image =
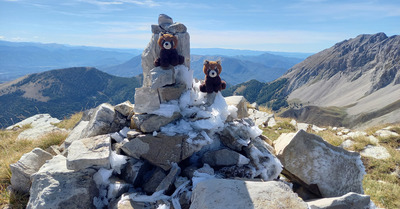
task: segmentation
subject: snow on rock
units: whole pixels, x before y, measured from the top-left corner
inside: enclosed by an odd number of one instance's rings
[[[331,145],[318,136],[301,130],[296,133],[282,134],[274,143],[277,155],[281,161],[286,170],[299,178],[308,185],[312,184],[316,184],[324,197],[331,197],[340,196],[352,191],[363,195],[362,181],[365,174],[365,169],[359,154],[355,152],[350,152],[338,147]]]

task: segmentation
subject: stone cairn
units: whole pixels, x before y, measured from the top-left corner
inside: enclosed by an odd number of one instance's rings
[[[61,147],[45,151],[37,148],[26,154],[15,164],[10,165],[12,173],[12,190],[31,194],[26,208],[164,208],[189,208],[194,209],[217,208],[304,208],[326,204],[330,201],[331,205],[340,206],[357,205],[351,208],[363,208],[371,204],[368,196],[364,195],[361,182],[365,172],[359,155],[330,145],[318,136],[301,131],[296,133],[283,135],[272,145],[257,126],[266,121],[272,121],[271,116],[253,109],[248,111],[245,99],[240,96],[225,98],[220,93],[206,94],[199,91],[200,83],[193,80],[193,72],[190,68],[190,58],[189,35],[185,26],[180,23],[175,23],[166,15],[160,15],[158,25],[152,25],[152,38],[142,55],[142,64],[144,77],[143,87],[136,89],[134,106],[128,101],[115,106],[103,104],[85,113],[82,119],[71,132]],[[174,33],[179,39],[178,53],[185,57],[185,64],[165,69],[154,67],[153,62],[160,52],[157,42],[160,32]],[[302,200],[327,197],[313,202],[306,203]],[[288,179],[278,180],[282,171]]]

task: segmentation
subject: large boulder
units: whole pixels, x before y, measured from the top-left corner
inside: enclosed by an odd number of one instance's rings
[[[108,168],[110,167],[111,143],[111,139],[109,135],[100,135],[93,137],[80,139],[75,141],[69,146],[68,150],[67,165],[68,169],[73,170],[77,170],[84,169],[90,167],[101,167]]]
[[[192,203],[189,209],[208,209],[221,208],[238,209],[251,208],[255,209],[276,208],[289,208],[306,209],[308,208],[307,204],[298,197],[295,193],[291,191],[291,188],[282,182],[274,181],[261,182],[236,180],[216,179],[209,180],[203,181],[197,184],[193,191],[192,198]]]
[[[142,135],[137,137],[133,139],[129,142],[123,145],[122,149],[126,154],[130,156],[138,159],[142,158],[147,160],[151,163],[164,169],[165,170],[170,170],[172,162],[178,163],[187,158],[191,156],[195,151],[190,144],[186,143],[187,136],[181,135],[172,136],[168,136],[161,134],[156,135],[158,136],[148,135]]]
[[[50,208],[55,209],[69,208],[67,209],[90,208],[95,208],[93,204],[93,198],[98,195],[98,190],[94,181],[93,176],[96,170],[90,168],[77,171],[69,170],[66,166],[66,157],[58,155],[48,161],[41,167],[39,171],[32,175],[32,184],[29,201],[26,208],[29,209],[46,209]]]
[[[359,154],[355,152],[351,152],[347,151],[342,148],[331,145],[318,136],[313,134],[308,133],[302,130],[295,133],[282,134],[275,142],[275,147],[277,156],[280,160],[287,171],[299,178],[308,185],[316,184],[323,197],[332,197],[341,196],[351,192],[363,194],[362,180],[365,173],[365,169]]]
[[[20,160],[13,164],[10,164],[10,168],[12,173],[11,181],[11,185],[14,190],[25,193],[28,193],[31,185],[31,180],[30,178],[33,173],[37,172],[44,163],[48,160],[52,159],[53,156],[49,153],[39,148],[35,148],[30,152],[23,155]]]

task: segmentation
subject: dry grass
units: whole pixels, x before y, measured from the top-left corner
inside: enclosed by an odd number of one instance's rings
[[[329,129],[326,129],[328,130],[317,132],[319,133],[313,132],[311,133],[313,133],[320,136],[326,141],[331,144],[335,146],[339,146],[344,140],[340,137],[336,135],[336,132]]]
[[[61,145],[67,137],[68,133],[60,131],[47,134],[39,139],[37,140],[17,140],[18,135],[24,130],[32,127],[28,125],[16,131],[0,130],[0,208],[10,205],[13,209],[16,208],[25,208],[29,197],[27,194],[18,194],[20,193],[10,194],[7,190],[7,188],[10,184],[11,175],[11,171],[9,165],[18,161],[22,156],[24,154],[32,150],[37,147],[44,149],[44,150],[53,145]],[[56,126],[69,129],[75,126],[82,116],[82,113],[78,113],[63,121]]]
[[[79,112],[72,115],[68,118],[63,118],[65,119],[60,122],[61,123],[53,124],[59,128],[70,129],[74,128],[74,127],[81,119],[83,115],[83,112]]]
[[[283,133],[285,133],[296,132],[296,128],[291,124],[287,121],[279,121],[276,126],[272,127],[269,127],[261,128],[262,132],[263,130],[263,135],[267,136],[267,137],[273,141],[274,141]]]

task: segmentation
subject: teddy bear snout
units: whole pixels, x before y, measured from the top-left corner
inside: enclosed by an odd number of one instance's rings
[[[216,70],[209,70],[208,75],[213,78],[217,76],[218,76],[218,74]]]
[[[167,41],[163,43],[163,47],[166,49],[171,49],[172,47],[172,43]]]

